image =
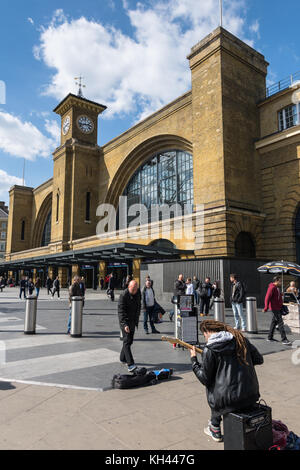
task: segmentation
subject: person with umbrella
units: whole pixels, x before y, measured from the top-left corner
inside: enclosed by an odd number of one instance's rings
[[[271,342],[276,341],[273,337],[277,325],[279,331],[281,335],[282,344],[288,346],[292,344],[287,338],[284,327],[284,323],[282,317],[282,309],[283,303],[282,294],[280,290],[282,283],[280,276],[275,276],[272,283],[270,283],[267,292],[265,299],[265,304],[264,313],[271,309],[273,315],[270,327],[267,341]]]

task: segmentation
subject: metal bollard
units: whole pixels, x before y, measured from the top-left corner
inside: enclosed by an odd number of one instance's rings
[[[71,329],[70,333],[71,337],[81,337],[82,335],[82,321],[83,301],[83,297],[79,296],[74,296],[76,297],[72,297],[71,316]]]
[[[257,311],[257,302],[255,297],[250,297],[246,298],[246,303],[247,323],[247,332],[250,333],[254,333],[254,334],[258,333]]]
[[[28,295],[26,299],[25,323],[24,326],[24,334],[35,334],[36,332],[36,327],[37,305],[37,297],[34,295]]]
[[[225,323],[225,304],[224,300],[220,298],[216,298],[215,300],[214,298],[214,308],[215,306],[214,315],[214,319],[223,323]]]

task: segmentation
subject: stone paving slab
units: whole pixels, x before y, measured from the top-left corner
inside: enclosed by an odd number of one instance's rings
[[[209,418],[209,409],[207,404],[205,388],[200,384],[192,372],[186,372],[179,378],[160,383],[154,386],[130,390],[111,390],[104,392],[50,388],[17,384],[11,384],[9,388],[3,390],[0,382],[0,449],[63,449],[146,450],[223,450],[223,445],[213,442],[202,432]],[[300,435],[299,419],[300,411],[298,392],[300,385],[299,367],[292,364],[290,350],[265,356],[265,364],[256,368],[260,384],[261,397],[273,408],[273,419],[279,419],[286,423],[289,429]]]

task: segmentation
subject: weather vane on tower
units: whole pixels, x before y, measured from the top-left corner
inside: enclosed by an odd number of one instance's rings
[[[81,76],[81,75],[78,77],[73,78],[78,81],[76,81],[76,85],[80,86],[79,87],[78,94],[76,95],[82,98],[84,97],[82,92],[82,88],[85,88],[86,86],[82,84],[82,81],[84,77]]]

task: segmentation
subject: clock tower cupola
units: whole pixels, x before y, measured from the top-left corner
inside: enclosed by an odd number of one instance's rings
[[[74,140],[78,142],[97,145],[98,133],[98,115],[105,111],[106,106],[97,103],[89,100],[80,95],[77,96],[71,93],[66,96],[66,97],[53,111],[61,116],[61,145],[64,145],[68,141]]]

